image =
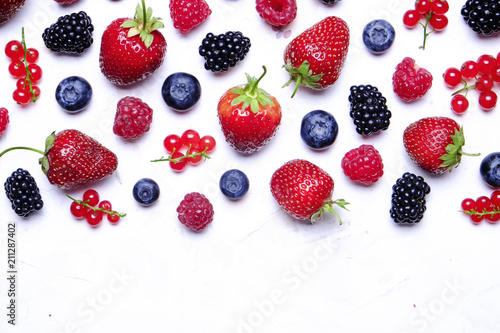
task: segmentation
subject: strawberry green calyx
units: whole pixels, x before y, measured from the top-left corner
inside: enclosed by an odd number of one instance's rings
[[[343,199],[331,200],[331,199],[327,201],[326,201],[320,209],[310,217],[312,223],[313,223],[322,217],[324,213],[325,212],[336,215],[337,219],[339,220],[339,224],[342,225],[342,221],[340,215],[333,209],[333,205],[337,205],[342,208],[348,210],[345,206],[351,204]]]
[[[317,83],[321,78],[324,74],[316,74],[315,76],[310,68],[310,64],[306,59],[299,68],[292,65],[289,60],[284,67],[290,75],[290,80],[285,83],[282,88],[289,86],[293,82],[297,82],[293,93],[291,97],[293,98],[298,90],[301,84],[302,85],[315,89],[320,89],[322,88],[321,84]]]
[[[156,30],[164,27],[163,21],[161,23],[161,18],[157,18],[152,16],[153,12],[151,7],[146,8],[145,4],[145,0],[142,0],[142,5],[138,4],[136,8],[136,12],[133,20],[126,20],[120,27],[126,28],[130,28],[127,37],[131,37],[139,35],[141,39],[144,43],[147,49],[149,48],[153,42],[154,37],[151,33]]]
[[[257,79],[247,74],[246,75],[248,83],[242,88],[238,87],[232,89],[231,91],[239,96],[233,99],[230,106],[235,106],[243,103],[243,105],[240,109],[245,110],[249,105],[253,113],[258,113],[260,108],[259,104],[263,106],[269,105],[274,106],[274,104],[266,91],[258,87],[258,84],[268,71],[264,65],[263,67],[264,71],[262,75]]]
[[[445,168],[448,172],[455,168],[460,164],[462,155],[471,156],[479,156],[479,153],[475,154],[470,154],[463,151],[462,148],[465,144],[465,139],[463,129],[461,126],[460,129],[456,129],[454,134],[450,136],[452,139],[453,143],[450,143],[445,149],[447,153],[443,155],[439,158],[443,161],[440,167]]]

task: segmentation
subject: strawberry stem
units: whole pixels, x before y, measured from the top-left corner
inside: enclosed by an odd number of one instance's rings
[[[13,150],[26,150],[33,151],[39,153],[43,155],[45,154],[45,152],[40,150],[28,147],[20,146],[15,146],[17,147],[12,147],[5,150],[0,153],[0,157],[1,157],[6,153]]]
[[[66,195],[67,197],[81,205],[93,210],[94,212],[96,211],[100,211],[107,214],[111,215],[115,215],[120,217],[124,217],[128,214],[124,213],[121,213],[114,211],[107,210],[99,207],[96,207],[89,205],[87,201],[84,201],[75,199],[69,195],[67,193]]]
[[[333,205],[337,205],[342,208],[348,210],[346,207],[349,203],[343,199],[331,200],[332,199],[328,200],[327,200],[319,210],[319,211],[313,214],[310,219],[312,223],[313,223],[319,219],[323,216],[324,212],[327,212],[335,215],[339,221],[339,224],[342,225],[342,220],[339,214],[333,209]]]

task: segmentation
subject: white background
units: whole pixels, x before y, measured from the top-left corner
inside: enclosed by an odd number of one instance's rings
[[[101,35],[113,18],[133,16],[137,0],[91,2],[83,0],[65,8],[50,0],[28,0],[22,11],[0,29],[0,45],[21,37],[21,27],[25,26],[27,45],[38,48],[44,76],[40,84],[42,95],[37,103],[21,108],[11,98],[16,82],[8,75],[8,58],[0,56],[0,105],[10,110],[11,124],[0,140],[0,148],[22,145],[43,149],[45,137],[53,132],[73,127],[93,136],[119,156],[118,172],[93,187],[118,210],[129,214],[115,227],[105,220],[97,229],[73,218],[69,211],[70,201],[65,194],[80,197],[88,187],[66,193],[49,184],[39,168],[37,153],[16,151],[8,153],[0,161],[0,179],[4,179],[19,166],[29,170],[36,178],[46,205],[43,210],[25,219],[15,216],[7,199],[0,200],[2,223],[0,234],[0,282],[0,332],[75,332],[336,332],[498,332],[500,225],[474,224],[459,211],[462,198],[491,194],[492,190],[481,180],[478,169],[483,156],[499,149],[498,109],[487,113],[479,109],[475,90],[469,93],[470,108],[462,117],[455,116],[449,107],[452,91],[444,86],[442,74],[448,66],[459,67],[464,61],[500,51],[499,37],[480,38],[465,24],[459,12],[464,1],[450,1],[449,26],[442,32],[429,35],[426,51],[420,50],[424,29],[407,30],[402,24],[403,13],[414,6],[412,0],[368,1],[343,1],[329,8],[316,0],[299,0],[297,18],[288,28],[290,37],[274,30],[258,16],[253,0],[207,0],[213,12],[209,19],[185,36],[173,28],[167,1],[146,1],[165,22],[163,32],[168,44],[165,63],[153,76],[141,83],[126,88],[113,86],[100,72],[98,62]],[[337,84],[319,93],[302,87],[292,100],[292,87],[280,88],[288,79],[282,60],[283,48],[302,31],[329,15],[340,16],[351,28],[351,43],[344,69]],[[245,72],[258,77],[264,64],[269,72],[260,85],[280,101],[283,113],[282,125],[269,145],[255,155],[243,156],[226,144],[217,120],[216,105],[221,95],[232,86],[245,82]],[[269,192],[269,178],[280,165],[293,158],[305,158],[325,169],[335,180],[334,197],[350,201],[349,211],[339,211],[344,223],[340,225],[332,214],[312,225],[294,220],[280,209]],[[465,127],[466,151],[482,153],[482,157],[466,157],[454,172],[436,176],[426,174],[410,161],[403,148],[402,133],[411,122],[430,115],[451,116]],[[374,84],[386,97],[393,116],[388,131],[366,138],[359,136],[349,116],[348,87],[361,84]],[[84,9],[92,18],[95,29],[93,46],[80,56],[52,54],[44,45],[40,34],[60,16]],[[177,175],[166,164],[148,162],[166,154],[161,144],[166,134],[180,134],[189,128],[214,136],[218,142],[212,158]],[[406,171],[423,175],[431,187],[424,219],[418,225],[403,227],[394,223],[389,215],[392,184]],[[247,57],[226,74],[207,73],[197,50],[206,32],[220,33],[238,29],[253,42]],[[140,97],[155,110],[151,131],[135,142],[126,142],[113,134],[111,129],[118,99],[128,95]],[[354,184],[343,175],[339,162],[347,151],[364,143],[375,145],[384,159],[385,175],[370,187]],[[391,79],[395,66],[407,55],[434,75],[433,86],[423,99],[407,105],[393,94]],[[179,115],[164,104],[160,92],[164,78],[176,71],[186,71],[199,78],[203,90],[201,99],[193,110]],[[303,114],[319,108],[333,113],[341,129],[334,145],[322,153],[310,150],[301,140],[299,130]],[[214,205],[216,219],[202,233],[193,233],[178,222],[175,210],[184,195],[192,190],[204,193]],[[64,113],[53,96],[58,82],[71,74],[85,77],[95,89],[89,108],[76,116]],[[360,36],[365,23],[383,17],[396,28],[396,41],[387,53],[375,56],[364,47]],[[7,226],[8,222],[17,224],[17,266],[16,327],[7,324]],[[231,168],[239,168],[249,176],[251,187],[244,199],[236,202],[226,199],[218,190],[219,175]],[[148,209],[137,205],[131,193],[134,182],[143,177],[155,178],[162,189],[159,201]]]

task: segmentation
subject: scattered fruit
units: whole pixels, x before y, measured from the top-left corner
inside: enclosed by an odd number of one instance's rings
[[[249,180],[245,173],[240,170],[236,169],[231,169],[223,173],[220,179],[219,183],[219,187],[224,196],[232,200],[237,200],[241,198],[248,192],[249,188]]]
[[[70,207],[71,214],[77,219],[86,219],[89,225],[96,227],[100,224],[104,216],[107,216],[108,221],[115,224],[122,218],[126,216],[126,214],[112,210],[112,203],[108,200],[101,200],[97,191],[93,189],[88,189],[83,194],[82,200],[78,200],[67,194],[67,197],[72,200]]]
[[[364,144],[356,148],[352,149],[345,154],[341,162],[341,166],[344,173],[349,179],[355,182],[366,185],[370,185],[378,181],[378,180],[383,174],[383,162],[380,153],[371,145]]]
[[[371,21],[364,27],[362,35],[362,39],[364,44],[368,49],[371,52],[375,54],[380,54],[386,52],[392,45],[394,41],[395,37],[395,30],[391,23],[385,20],[381,19],[377,19]]]
[[[251,47],[251,43],[249,38],[244,36],[240,31],[229,31],[223,34],[215,35],[212,33],[208,33],[202,41],[198,51],[205,61],[204,68],[213,72],[224,72],[235,66],[239,61],[243,60]]]
[[[156,181],[150,178],[142,178],[136,182],[134,186],[132,191],[134,199],[142,206],[150,206],[155,203],[158,199],[160,194],[160,188]]]
[[[186,34],[194,28],[202,23],[210,16],[212,12],[209,6],[205,0],[170,0],[169,4],[170,14],[174,27],[179,30],[181,34]]]
[[[378,132],[387,130],[390,124],[390,119],[392,115],[386,104],[387,100],[378,89],[377,87],[370,85],[361,85],[357,86],[351,86],[348,99],[350,103],[350,116],[353,120],[357,133],[368,136]]]
[[[500,152],[493,152],[484,157],[480,164],[480,174],[482,178],[489,186],[496,187],[500,187]]]
[[[392,188],[392,195],[390,213],[391,218],[398,224],[414,224],[420,222],[422,219],[426,210],[426,195],[429,194],[431,189],[422,176],[418,176],[410,172],[406,172],[395,183]]]
[[[9,119],[9,113],[7,109],[3,107],[0,107],[0,136],[2,136],[6,130],[10,120]]]
[[[197,78],[191,74],[183,72],[177,72],[168,76],[163,83],[161,90],[162,97],[166,104],[171,108],[177,111],[184,112],[190,110],[199,100],[201,96],[201,85]]]
[[[82,111],[89,105],[93,92],[90,83],[85,79],[79,76],[72,76],[62,79],[56,88],[55,94],[55,98],[58,104],[68,113],[77,113]]]
[[[139,98],[130,96],[122,97],[117,104],[117,108],[114,120],[113,129],[113,133],[126,140],[134,140],[139,138],[149,131],[153,118],[153,109]]]
[[[296,18],[297,12],[297,5],[296,0],[256,0],[256,9],[260,16],[262,18],[269,24],[275,27],[284,27],[290,24]]]
[[[41,209],[44,203],[40,194],[39,189],[35,180],[28,171],[21,168],[19,168],[11,174],[5,181],[4,186],[7,198],[11,201],[12,208],[17,215],[23,217],[27,217],[32,213]]]
[[[469,215],[472,223],[477,224],[484,220],[492,224],[497,223],[500,219],[500,190],[495,190],[488,196],[480,196],[475,200],[471,198],[465,198],[461,203],[462,212]]]
[[[500,7],[497,0],[467,0],[461,10],[461,14],[464,20],[473,31],[479,35],[483,35],[487,36],[500,31]]]
[[[332,114],[323,110],[314,110],[307,113],[302,119],[300,133],[302,139],[306,145],[315,150],[321,150],[326,149],[334,143],[338,134],[338,123]]]
[[[197,192],[193,192],[185,195],[177,208],[178,218],[181,223],[191,230],[199,232],[203,230],[213,221],[214,211],[213,206],[208,199],[202,194]]]
[[[94,27],[90,18],[86,12],[82,11],[65,15],[58,18],[57,21],[44,30],[42,37],[46,47],[52,51],[58,53],[81,54],[93,44],[93,35]]]
[[[24,6],[25,2],[25,0],[10,0],[8,1],[1,1],[0,4],[0,25],[3,24],[8,21]]]
[[[393,84],[393,89],[397,96],[406,102],[412,102],[424,96],[427,91],[431,88],[433,78],[431,73],[425,69],[416,65],[415,60],[409,57],[405,57],[402,62],[398,64],[392,78]]]
[[[449,3],[445,0],[416,0],[415,2],[414,9],[411,9],[405,12],[403,16],[403,23],[407,29],[411,29],[415,27],[419,24],[424,28],[424,37],[422,46],[419,47],[425,50],[427,38],[431,33],[444,30],[448,24],[448,19],[445,15],[449,9]],[[420,19],[424,19],[425,23],[421,23]],[[428,31],[429,27],[432,30]]]
[[[293,39],[286,47],[284,53],[284,58],[285,68],[290,75],[290,80],[283,86],[285,87],[294,82],[296,83],[292,97],[294,96],[301,85],[317,90],[322,90],[334,84],[339,77],[347,55],[350,37],[349,28],[346,22],[341,18],[334,16],[329,16],[310,27]]]

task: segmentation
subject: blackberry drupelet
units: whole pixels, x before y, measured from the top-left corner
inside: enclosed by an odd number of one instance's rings
[[[16,214],[23,217],[28,217],[32,212],[40,210],[43,206],[43,201],[35,180],[28,171],[21,168],[19,168],[10,175],[4,184],[5,191],[8,199],[11,201],[12,207]]]
[[[56,22],[49,27],[45,29],[42,35],[43,40],[47,48],[54,52],[60,52],[81,54],[93,44],[93,35],[94,27],[91,22],[91,18],[83,11],[79,12],[66,15],[59,17]]]
[[[368,136],[380,131],[388,129],[390,124],[391,112],[387,107],[386,103],[386,99],[376,87],[371,85],[360,85],[350,87],[350,94],[348,99],[351,105],[350,108],[350,115],[356,127],[356,130],[359,134]]]
[[[235,66],[237,62],[243,60],[245,56],[248,52],[251,45],[250,39],[246,37],[239,31],[229,31],[224,34],[215,35],[212,33],[208,33],[202,42],[199,48],[199,53],[205,60],[204,66],[206,70],[210,70],[213,72],[224,72]]]
[[[490,35],[499,31],[500,31],[500,0],[467,0],[461,10],[461,15],[471,29],[478,34],[483,35]]]
[[[392,188],[393,189],[390,213],[391,217],[396,223],[407,224],[412,224],[420,222],[426,209],[426,202],[425,197],[431,190],[429,186],[422,177],[406,171],[395,183]]]

